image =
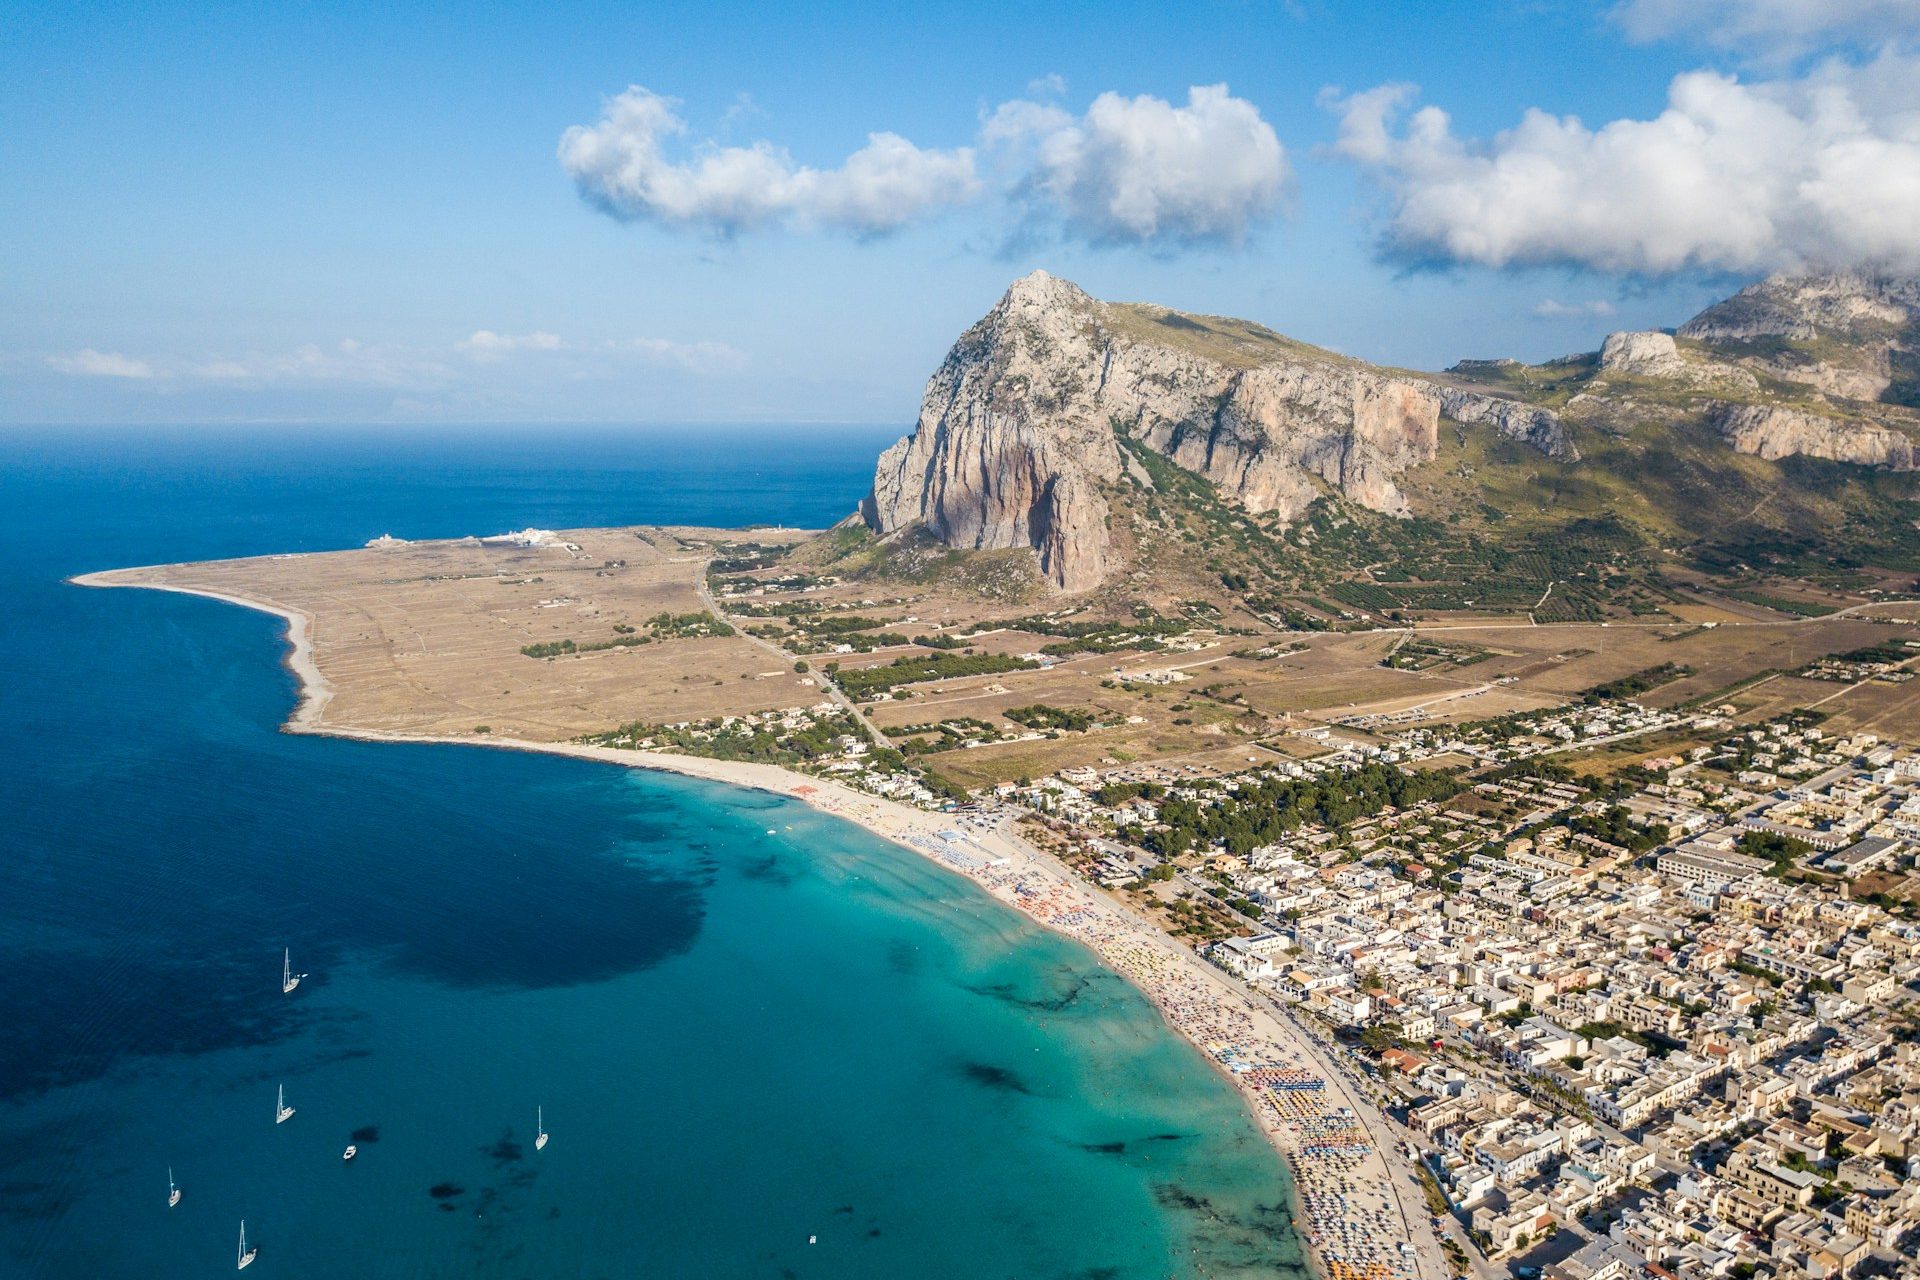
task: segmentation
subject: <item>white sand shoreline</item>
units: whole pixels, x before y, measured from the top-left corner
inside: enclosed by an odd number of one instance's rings
[[[124,588],[162,591],[208,598],[277,616],[287,623],[287,638],[290,648],[282,661],[297,677],[300,693],[299,701],[287,724],[287,728],[297,731],[317,730],[323,713],[335,693],[314,659],[311,637],[313,621],[308,613],[273,603],[203,588],[137,581],[118,580],[115,575],[164,566],[142,566],[135,568],[92,572],[73,576],[68,581],[75,585],[93,588]]]
[[[69,581],[87,587],[143,588],[200,596],[278,616],[288,624],[285,664],[298,679],[301,697],[284,730],[372,742],[494,747],[663,771],[781,795],[852,823],[965,878],[1034,924],[1077,942],[1149,999],[1173,1032],[1190,1042],[1240,1093],[1249,1113],[1290,1170],[1297,1231],[1313,1270],[1323,1278],[1392,1280],[1441,1279],[1437,1248],[1403,1256],[1388,1242],[1415,1239],[1414,1224],[1392,1184],[1398,1160],[1362,1140],[1382,1122],[1364,1099],[1354,1097],[1304,1034],[1258,1003],[1240,986],[1125,905],[1085,885],[1065,866],[1021,837],[1006,820],[957,842],[949,838],[957,820],[776,765],[506,737],[409,734],[322,723],[334,691],[314,659],[311,616],[293,607],[209,589],[122,579],[131,569],[77,575]],[[1308,1091],[1273,1089],[1275,1074],[1318,1081]],[[1356,1126],[1339,1118],[1340,1107],[1373,1117],[1373,1125]],[[1348,1222],[1350,1208],[1381,1215],[1372,1221]]]

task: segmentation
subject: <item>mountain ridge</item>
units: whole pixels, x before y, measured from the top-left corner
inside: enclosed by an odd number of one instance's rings
[[[1440,375],[1382,367],[1301,342],[1251,322],[1095,299],[1070,282],[1038,270],[1015,282],[989,312],[960,336],[928,383],[915,430],[882,454],[859,518],[884,542],[917,530],[960,552],[1030,548],[1042,577],[1060,592],[1087,592],[1115,579],[1129,564],[1114,524],[1114,499],[1153,485],[1135,451],[1148,450],[1209,485],[1228,509],[1280,526],[1292,525],[1319,501],[1341,500],[1380,516],[1436,515],[1421,497],[1440,458],[1443,428],[1523,451],[1513,465],[1578,475],[1607,467],[1587,461],[1579,445],[1675,431],[1770,462],[1805,457],[1888,471],[1915,469],[1915,418],[1904,405],[1904,373],[1920,332],[1920,283],[1875,277],[1775,278],[1710,307],[1677,330],[1610,334],[1601,350],[1535,367],[1508,361],[1465,361]],[[1694,448],[1695,466],[1717,464]]]

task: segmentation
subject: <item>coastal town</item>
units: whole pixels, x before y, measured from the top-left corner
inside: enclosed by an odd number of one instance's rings
[[[968,853],[965,840],[928,841],[928,851],[1096,948],[1143,987],[1252,1096],[1292,1157],[1307,1231],[1333,1275],[1415,1275],[1416,1218],[1433,1233],[1452,1273],[1593,1280],[1632,1275],[1824,1277],[1903,1273],[1920,1219],[1920,1183],[1907,1162],[1920,1151],[1920,934],[1910,877],[1920,834],[1920,753],[1869,735],[1830,735],[1806,713],[1739,730],[1704,714],[1693,727],[1726,732],[1717,744],[1643,762],[1605,781],[1556,765],[1540,745],[1675,723],[1629,703],[1575,708],[1512,725],[1497,748],[1483,732],[1411,730],[1393,747],[1327,741],[1326,754],[1297,764],[1201,778],[1076,769],[997,791],[954,811],[986,826],[1011,818],[1087,872],[1076,891]],[[1316,780],[1351,795],[1357,773],[1464,754],[1483,761],[1485,777],[1401,808],[1384,804],[1338,824],[1306,819],[1274,841],[1173,839],[1195,803],[1217,816],[1263,785]],[[1240,984],[1216,989],[1182,978],[1136,941],[1116,948],[1114,917],[1188,919],[1194,902],[1234,929],[1199,950]],[[929,807],[944,803],[923,785],[865,766],[861,750],[826,770],[863,788]],[[1254,1012],[1282,1020],[1313,1056],[1262,1030]],[[1412,1175],[1378,1167],[1383,1153]]]
[[[1608,1280],[1618,1277],[1826,1277],[1909,1273],[1920,1211],[1920,1011],[1912,984],[1920,975],[1920,752],[1869,733],[1824,730],[1817,710],[1746,722],[1732,705],[1656,709],[1628,697],[1679,673],[1659,669],[1553,708],[1448,724],[1421,714],[1343,716],[1304,732],[1315,753],[1236,769],[1173,763],[1075,766],[965,794],[862,735],[833,704],[600,736],[607,745],[734,755],[751,743],[812,746],[805,769],[1017,840],[1071,873],[1059,882],[953,833],[916,844],[1048,924],[1083,939],[1142,987],[1247,1095],[1295,1171],[1304,1233],[1333,1277],[1438,1274]],[[896,729],[889,741],[950,751],[1101,727],[1098,713],[1034,706],[1010,709],[1005,730],[972,718]],[[1901,684],[1909,649],[1815,660],[1803,679]],[[1230,976],[1231,986],[1199,981],[1145,942],[1141,921]],[[1656,745],[1593,773],[1577,764],[1626,739]]]

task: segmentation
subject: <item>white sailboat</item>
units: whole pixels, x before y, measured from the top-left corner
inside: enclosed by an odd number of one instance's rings
[[[543,1107],[537,1108],[536,1138],[534,1144],[536,1150],[541,1150],[547,1145],[549,1134],[544,1130]]]
[[[168,1207],[176,1207],[181,1198],[181,1193],[175,1182],[170,1166],[168,1172],[169,1188]]]
[[[283,994],[290,994],[297,988],[301,980],[308,975],[304,974],[295,975],[291,970],[290,961],[290,948],[283,950]]]
[[[257,1254],[257,1248],[253,1249],[248,1248],[245,1235],[244,1220],[241,1220],[237,1262],[237,1270],[243,1270],[253,1262]]]
[[[295,1109],[285,1104],[284,1095],[284,1084],[279,1087],[278,1101],[276,1109],[276,1124],[283,1123],[295,1114]]]

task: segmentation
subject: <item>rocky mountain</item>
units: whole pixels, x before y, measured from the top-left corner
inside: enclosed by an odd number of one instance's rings
[[[1801,456],[1896,472],[1915,470],[1920,423],[1902,404],[1912,397],[1920,332],[1920,283],[1863,276],[1777,278],[1755,286],[1697,316],[1676,332],[1614,333],[1598,353],[1531,367],[1510,361],[1468,361],[1441,375],[1382,368],[1286,338],[1255,323],[1095,300],[1071,283],[1038,271],[1016,282],[991,311],[959,338],[928,384],[915,431],[882,454],[860,517],[883,541],[916,530],[958,550],[1031,548],[1054,588],[1080,593],[1113,579],[1125,564],[1113,517],[1116,496],[1154,486],[1144,464],[1158,457],[1205,481],[1221,503],[1269,526],[1296,521],[1324,498],[1390,517],[1459,514],[1474,484],[1494,484],[1487,456],[1468,464],[1443,458],[1443,426],[1524,475],[1603,492],[1669,456],[1668,432],[1683,433],[1690,482],[1698,487],[1716,449],[1773,461]]]
[[[882,455],[862,515],[881,536],[922,527],[952,548],[1034,548],[1044,574],[1062,590],[1085,590],[1113,571],[1106,492],[1129,470],[1123,441],[1134,441],[1213,483],[1225,498],[1248,512],[1294,517],[1329,488],[1374,511],[1405,515],[1409,506],[1396,478],[1434,457],[1442,416],[1473,423],[1567,461],[1579,455],[1553,412],[1492,393],[1371,366],[1293,341],[1248,322],[1186,315],[1156,307],[1098,302],[1068,282],[1038,271],[1016,282],[988,315],[962,335],[928,384],[916,430]]]
[[[1677,335],[1774,379],[1807,385],[1830,395],[1862,401],[1920,405],[1920,280],[1859,274],[1774,277],[1749,287],[1702,312],[1680,328]]]

